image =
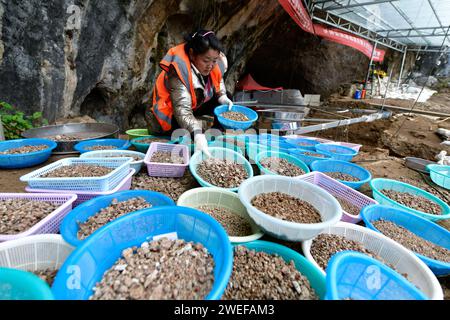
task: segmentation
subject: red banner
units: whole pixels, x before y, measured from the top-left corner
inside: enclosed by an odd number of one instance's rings
[[[280,4],[296,23],[305,31],[314,34],[314,30],[312,21],[306,9],[305,9],[301,0],[279,0]]]
[[[328,40],[348,46],[352,47],[357,50],[361,52],[370,58],[372,54],[373,49],[373,45],[368,41],[364,39],[345,32],[338,29],[325,27],[319,24],[314,24],[315,33],[319,36]],[[382,62],[384,58],[385,52],[384,50],[375,49],[373,57],[373,61]]]
[[[351,47],[361,52],[369,58],[372,56],[373,46],[369,41],[359,37],[335,28],[328,28],[320,24],[313,24],[313,23],[307,11],[303,5],[302,0],[278,0],[281,5],[291,17],[304,31],[315,34],[325,39]],[[385,50],[376,49],[374,52],[373,61],[380,62],[384,60]]]

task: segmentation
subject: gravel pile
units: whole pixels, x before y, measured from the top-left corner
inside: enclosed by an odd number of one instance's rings
[[[183,156],[181,156],[175,153],[173,153],[169,151],[159,151],[154,153],[153,153],[151,157],[150,162],[162,163],[177,164],[183,164],[184,160]]]
[[[296,145],[301,146],[307,147],[311,147],[315,145],[313,143],[303,142],[299,142],[297,143],[296,144]]]
[[[158,142],[165,143],[169,142],[169,140],[162,138],[143,138],[145,139],[140,139],[135,143],[146,144],[150,144],[154,142]]]
[[[381,219],[380,220],[374,221],[373,224],[380,232],[412,251],[427,257],[433,259],[450,263],[450,250],[435,244],[418,236],[407,229],[392,222]]]
[[[249,121],[248,117],[244,114],[239,112],[232,111],[229,111],[221,113],[221,116],[227,119],[237,121]]]
[[[210,215],[222,225],[226,231],[229,236],[240,237],[247,236],[252,234],[252,228],[249,222],[244,218],[240,216],[225,208],[217,206],[209,205],[204,205],[197,208],[197,209],[206,213]]]
[[[322,222],[321,216],[318,210],[307,202],[284,193],[276,192],[272,192],[270,193],[264,193],[258,195],[251,200],[251,204],[259,210],[276,218],[297,223],[318,223]]]
[[[103,155],[100,157],[105,158],[111,158],[122,157],[126,157],[133,158],[133,162],[138,161],[140,161],[144,159],[140,157],[135,155],[127,154],[123,154],[121,155]]]
[[[343,210],[350,214],[355,216],[359,215],[359,214],[362,209],[357,206],[356,206],[345,199],[337,196],[333,196],[337,199],[341,206]]]
[[[223,140],[223,141],[230,144],[237,146],[241,148],[245,148],[245,142],[243,141],[238,140],[235,138],[228,137]]]
[[[7,155],[8,154],[23,154],[40,151],[49,148],[47,145],[28,145],[20,147],[8,149],[0,153],[1,154]]]
[[[197,170],[197,174],[205,181],[215,186],[225,188],[233,188],[237,187],[248,177],[248,173],[245,169],[244,165],[240,164],[227,160],[213,158],[208,159],[204,160],[198,165]]]
[[[148,190],[153,191],[160,192],[166,195],[175,201],[186,191],[199,186],[196,180],[191,174],[189,170],[186,170],[184,176],[179,178],[161,177],[151,177],[144,173],[140,173],[132,177],[132,184],[131,189],[136,190]]]
[[[234,250],[233,270],[230,280],[223,296],[223,299],[230,300],[248,299],[269,300],[318,300],[318,296],[312,288],[307,278],[296,269],[293,261],[286,263],[280,256],[263,252],[258,252],[254,250],[250,250],[243,246],[237,246]]]
[[[334,179],[339,180],[350,182],[357,182],[361,180],[351,175],[340,172],[322,172],[325,174]]]
[[[127,214],[138,210],[152,207],[152,205],[145,200],[145,199],[141,197],[138,197],[119,202],[117,199],[113,199],[110,205],[102,209],[94,215],[88,218],[85,222],[81,222],[77,221],[79,229],[77,235],[78,239],[83,240],[89,236],[98,229],[110,222],[118,218]]]
[[[58,270],[50,269],[47,269],[43,270],[34,271],[32,272],[44,281],[51,287],[57,274]]]
[[[109,145],[93,145],[95,146],[90,146],[83,148],[86,150],[94,151],[103,150],[111,150],[119,148],[117,146]]]
[[[326,270],[329,261],[332,256],[337,253],[343,251],[350,250],[360,252],[378,260],[384,263],[383,259],[376,254],[365,248],[362,243],[352,240],[346,238],[341,236],[330,234],[321,234],[314,238],[311,245],[310,252],[314,259],[319,265],[323,270]]]
[[[135,247],[123,250],[122,255],[110,269],[106,271],[102,279],[94,288],[94,293],[89,300],[109,300],[113,299],[122,300],[163,300],[172,299],[181,300],[204,299],[211,290],[214,282],[214,260],[205,247],[200,244],[196,244],[182,240],[171,240],[164,238],[157,241],[145,242],[139,248]]]
[[[75,135],[61,134],[62,135],[57,135],[47,136],[44,138],[51,140],[61,142],[76,141],[90,138],[88,137],[79,135]]]
[[[108,174],[114,170],[113,168],[109,168],[104,166],[94,165],[68,165],[66,166],[62,166],[44,174],[38,177],[43,178],[53,178],[76,177],[99,177],[104,176]]]
[[[9,199],[5,200],[0,200],[0,234],[7,235],[15,234],[26,231],[58,208],[61,205],[48,202],[24,199]]]
[[[321,158],[325,158],[325,156],[324,155],[312,152],[301,152],[305,155],[315,157]]]
[[[299,167],[287,161],[286,159],[274,157],[269,157],[261,160],[260,162],[263,167],[277,174],[285,176],[294,177],[305,174],[305,171],[303,170]]]
[[[425,198],[421,196],[414,195],[406,192],[401,192],[385,189],[380,190],[380,192],[387,197],[397,202],[410,208],[430,214],[434,214],[438,215],[442,213],[441,207],[436,203]]]

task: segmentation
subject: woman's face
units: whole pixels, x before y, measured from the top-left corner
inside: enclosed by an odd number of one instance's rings
[[[196,55],[193,54],[192,49],[190,49],[190,58],[192,62],[199,71],[203,76],[208,76],[217,62],[219,58],[219,51],[213,49],[209,49],[206,53],[202,54]]]

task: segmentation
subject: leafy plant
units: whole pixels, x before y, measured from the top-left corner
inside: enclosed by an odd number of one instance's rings
[[[48,125],[48,121],[42,117],[42,112],[35,112],[31,115],[25,115],[25,113],[17,110],[15,107],[8,103],[0,101],[0,115],[4,130],[4,134],[6,139],[16,139],[21,138],[22,132],[26,130],[44,125]]]

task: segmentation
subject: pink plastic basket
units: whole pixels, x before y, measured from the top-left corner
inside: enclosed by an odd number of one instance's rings
[[[314,184],[322,188],[334,196],[342,198],[361,209],[368,205],[374,204],[378,204],[378,202],[355,190],[345,185],[322,173],[317,171],[312,172],[296,178],[313,184]],[[357,223],[362,220],[361,216],[359,214],[356,216],[350,214],[343,210],[343,214],[341,220],[342,221],[350,223]]]
[[[189,148],[185,145],[181,145],[162,143],[155,142],[151,143],[149,148],[144,159],[144,163],[147,165],[148,175],[156,177],[182,177],[185,171],[189,164],[190,157]],[[151,162],[150,160],[152,156],[155,152],[170,152],[175,155],[183,157],[183,164],[177,164],[161,163]]]
[[[66,191],[64,192],[72,193],[77,195],[77,200],[73,203],[73,207],[75,207],[82,203],[91,199],[95,197],[105,195],[109,195],[115,193],[119,191],[129,190],[131,188],[132,178],[135,171],[134,169],[130,169],[129,173],[119,184],[115,189],[108,191],[100,192],[78,191]],[[57,190],[39,189],[34,189],[27,187],[24,189],[28,192],[51,193],[59,192]]]
[[[13,199],[26,199],[40,201],[47,201],[61,205],[58,208],[27,230],[20,233],[8,235],[0,235],[0,242],[17,239],[36,234],[51,234],[58,233],[60,225],[65,216],[72,210],[72,205],[78,197],[74,194],[63,194],[59,193],[55,194],[43,193],[34,194],[20,193],[0,193],[0,200]]]

